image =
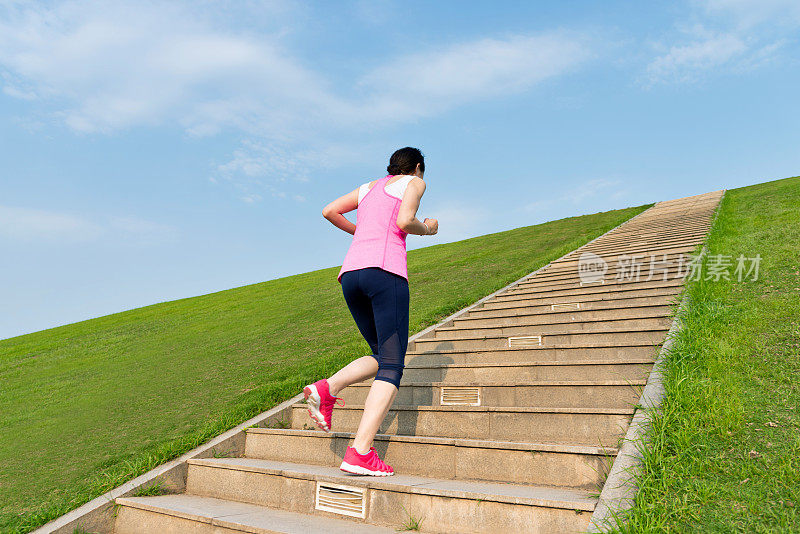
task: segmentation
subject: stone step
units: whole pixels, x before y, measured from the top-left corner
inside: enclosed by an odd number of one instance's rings
[[[464,319],[456,322],[450,327],[441,327],[417,339],[440,339],[458,335],[470,337],[474,335],[522,335],[533,327],[539,332],[546,333],[546,329],[564,328],[567,324],[585,332],[589,332],[599,325],[629,329],[662,327],[671,323],[672,307],[666,306],[661,309],[646,309],[636,308],[625,310],[610,310],[579,314],[554,313],[547,315],[542,314],[529,316],[524,315],[494,319]]]
[[[627,279],[639,277],[639,281],[649,281],[656,280],[665,281],[670,279],[683,278],[689,269],[688,261],[665,264],[658,264],[659,259],[651,266],[650,259],[634,258],[636,262],[636,266],[628,263],[621,266],[617,264],[610,264],[604,275],[605,280]],[[581,280],[579,269],[569,269],[552,273],[543,272],[520,283],[508,290],[510,291],[568,283]]]
[[[703,240],[700,239],[695,240],[677,241],[673,243],[654,243],[642,242],[623,245],[624,244],[611,244],[607,246],[596,245],[593,249],[588,249],[584,248],[574,251],[563,257],[553,261],[550,265],[555,266],[563,267],[569,264],[578,262],[583,254],[589,252],[603,256],[606,261],[610,259],[616,260],[619,256],[645,255],[656,254],[660,256],[664,254],[672,254],[676,255],[685,254],[692,254]]]
[[[700,204],[703,200],[697,202],[693,201],[685,201],[682,199],[678,199],[670,201],[661,202],[637,216],[631,219],[623,227],[639,224],[643,221],[647,221],[657,216],[661,220],[667,219],[673,216],[679,219],[683,217],[689,218],[701,216],[704,212],[704,205]]]
[[[664,216],[669,213],[682,214],[689,216],[696,215],[703,212],[708,206],[715,205],[718,201],[722,194],[722,191],[717,192],[700,194],[689,197],[658,202],[651,210],[644,212],[644,216],[649,216],[653,213],[659,214],[659,216]]]
[[[636,217],[631,219],[616,229],[613,234],[645,230],[654,230],[679,229],[685,226],[699,223],[703,221],[709,221],[711,210],[707,210],[702,207],[696,209],[691,211],[682,210],[662,210],[658,208],[652,208]]]
[[[688,255],[692,253],[696,250],[697,246],[693,245],[686,245],[682,246],[667,246],[663,247],[653,246],[646,246],[638,247],[618,253],[603,254],[603,259],[607,262],[612,263],[616,263],[621,256],[630,256],[636,254],[679,254],[683,253]],[[577,267],[580,255],[584,251],[579,251],[575,256],[571,255],[554,261],[550,263],[550,267],[558,267],[565,268],[573,266]]]
[[[559,381],[614,380],[641,380],[647,378],[653,363],[652,358],[629,358],[617,360],[604,359],[592,360],[574,358],[570,360],[516,362],[510,361],[494,363],[438,363],[422,364],[415,361],[405,367],[403,379],[409,382],[480,382],[485,381],[502,382],[555,380]]]
[[[663,206],[658,205],[643,213],[637,217],[629,220],[627,225],[622,228],[652,223],[655,218],[655,222],[675,220],[677,224],[690,220],[706,217],[714,210],[709,210],[707,205],[694,203],[690,206],[676,202],[674,206]]]
[[[481,406],[411,406],[393,405],[379,428],[379,433],[386,434],[526,442],[578,444],[611,447],[616,447],[626,431],[634,409],[624,408],[491,407]],[[333,431],[356,432],[363,412],[363,405],[347,405],[343,407],[336,407],[333,414]],[[291,428],[313,430],[316,426],[309,416],[307,406],[301,403],[292,406]]]
[[[571,331],[568,326],[580,327],[582,325],[563,325],[556,329],[551,329],[546,325],[528,329],[524,334],[520,333],[509,335],[489,335],[471,338],[451,336],[446,338],[424,339],[419,338],[408,344],[410,350],[421,351],[459,349],[494,348],[517,346],[522,344],[546,347],[551,345],[588,344],[594,347],[598,344],[607,345],[612,343],[635,342],[657,344],[661,344],[669,327],[668,323],[661,326],[655,326],[649,329],[621,330],[604,329],[599,326],[587,332]],[[525,339],[508,339],[511,338],[527,338]],[[540,339],[534,339],[538,335]]]
[[[672,302],[677,302],[682,291],[682,285],[668,285],[660,288],[640,289],[634,289],[622,287],[617,290],[603,292],[602,287],[591,287],[583,288],[582,292],[555,292],[546,296],[538,297],[534,295],[529,298],[521,298],[514,300],[503,300],[491,299],[470,311],[470,314],[478,314],[490,310],[498,310],[511,311],[535,307],[578,302],[612,302],[623,299],[666,297]]]
[[[648,300],[652,301],[656,299],[627,299],[624,304],[614,306],[607,302],[579,302],[547,306],[533,312],[523,310],[506,311],[488,310],[482,314],[472,313],[453,319],[453,328],[465,328],[478,326],[555,324],[572,323],[586,321],[594,321],[615,320],[640,317],[670,317],[674,312],[674,306],[664,297],[663,304],[645,304]],[[628,302],[632,300],[639,300],[639,302]]]
[[[685,269],[656,272],[651,277],[649,272],[641,271],[637,273],[632,271],[623,271],[618,274],[614,272],[608,272],[600,278],[581,278],[577,270],[571,277],[551,281],[543,280],[506,290],[502,294],[506,296],[537,293],[541,291],[548,291],[562,289],[571,289],[577,287],[584,287],[588,285],[603,285],[658,282],[667,282],[673,280],[683,281],[684,277],[690,274]]]
[[[542,280],[555,280],[572,277],[578,275],[578,263],[565,266],[558,266],[546,267],[523,280],[516,287],[523,287]],[[666,256],[666,261],[661,254],[653,255],[652,266],[656,271],[654,278],[657,276],[659,268],[674,268],[682,266],[687,267],[692,258],[687,254],[671,254]],[[626,262],[635,260],[637,264],[640,264],[643,271],[651,268],[651,255],[632,256],[622,259]],[[619,258],[609,262],[602,256],[600,257],[606,261],[608,267],[607,276],[614,274],[615,277],[618,269],[622,265],[628,265],[625,263],[621,263]]]
[[[615,229],[610,235],[623,234],[638,231],[647,230],[649,231],[678,230],[686,226],[700,223],[709,220],[709,213],[701,208],[694,211],[688,212],[662,210],[658,208],[651,208],[651,209],[627,221]]]
[[[494,338],[524,337],[534,335],[555,335],[585,333],[634,332],[654,330],[668,330],[673,318],[666,315],[653,317],[589,320],[571,322],[562,320],[558,322],[531,324],[509,324],[478,326],[443,327],[416,339],[417,342],[433,341],[482,340]],[[515,344],[503,342],[507,347]]]
[[[604,347],[587,347],[565,346],[531,348],[519,347],[513,348],[450,350],[432,351],[428,352],[412,351],[406,353],[406,367],[414,367],[439,364],[464,364],[503,363],[512,364],[563,361],[585,360],[592,361],[626,361],[631,360],[652,361],[659,348],[649,343],[639,344],[616,345]]]
[[[629,220],[618,227],[612,232],[602,237],[608,237],[618,235],[627,235],[635,232],[650,231],[677,231],[700,224],[707,224],[709,220],[708,214],[702,211],[690,213],[677,213],[661,212],[659,213],[655,210],[648,210],[648,211],[636,217]]]
[[[665,222],[664,227],[635,227],[631,226],[629,230],[621,228],[616,232],[603,236],[593,243],[584,246],[582,249],[597,243],[616,242],[635,242],[639,240],[651,240],[657,242],[662,239],[674,236],[691,235],[703,235],[708,224],[708,217],[703,217],[703,220],[690,221],[684,226],[677,227]]]
[[[615,261],[606,261],[610,269],[621,263],[618,256],[627,256],[631,258],[635,257],[638,262],[649,265],[652,257],[654,258],[653,263],[659,265],[680,265],[689,261],[691,255],[685,252],[671,253],[655,252],[645,251],[634,255],[623,253],[619,254],[613,253],[598,252],[592,253],[604,259],[607,257],[616,257]],[[550,263],[543,268],[528,275],[528,279],[535,278],[546,275],[550,276],[562,273],[568,273],[572,271],[571,265],[555,264]],[[573,257],[566,257],[563,259],[574,263],[579,262],[584,253],[593,251],[584,251]]]
[[[241,501],[311,515],[352,520],[358,523],[399,528],[411,516],[421,519],[423,531],[471,533],[532,532],[540,533],[585,531],[597,500],[586,491],[562,488],[443,479],[399,474],[388,477],[362,477],[346,475],[336,467],[311,465],[250,458],[220,458],[188,461],[187,493],[221,499]],[[319,487],[324,498],[335,494],[338,501],[348,500],[348,508],[359,515],[363,501],[363,517],[349,517],[317,509],[314,502]]]
[[[659,208],[653,208],[627,221],[612,232],[612,234],[628,232],[635,230],[648,229],[658,230],[671,229],[679,229],[686,225],[694,224],[700,221],[709,219],[708,213],[702,208],[690,211],[682,210],[663,210]],[[657,223],[663,223],[661,226]]]
[[[315,533],[338,534],[397,534],[395,529],[362,524],[338,518],[311,515],[266,507],[248,503],[186,494],[176,494],[145,497],[127,497],[115,499],[118,506],[115,534],[176,534],[183,533],[206,534],[239,534],[243,532],[258,534],[304,534]]]
[[[593,490],[600,485],[616,450],[584,445],[544,444],[431,437],[425,436],[400,436],[378,434],[373,444],[380,457],[394,468],[396,474],[426,476],[443,479],[503,482],[526,485],[541,485]],[[326,466],[338,466],[344,457],[346,449],[352,442],[354,433],[280,429],[252,428],[247,431],[245,457]]]
[[[601,242],[625,239],[632,242],[643,237],[650,236],[668,236],[687,232],[706,231],[710,222],[710,217],[703,215],[697,218],[688,218],[684,221],[676,222],[675,218],[662,218],[663,225],[659,225],[658,222],[648,221],[641,224],[628,225],[620,228],[609,234],[603,236],[595,242]]]
[[[639,240],[653,240],[664,239],[676,236],[701,233],[706,232],[710,222],[709,217],[703,216],[702,218],[686,221],[684,226],[676,226],[673,221],[665,220],[663,227],[653,224],[644,224],[637,226],[631,226],[625,229],[621,228],[616,232],[603,236],[595,242],[589,244],[584,247],[606,242],[635,242]]]
[[[632,240],[626,241],[594,243],[581,249],[581,253],[590,252],[600,255],[613,254],[631,254],[632,252],[649,254],[649,249],[670,248],[675,248],[689,246],[695,246],[703,241],[702,237],[697,235],[687,235],[685,236],[675,236],[675,237],[658,241],[652,240]]]
[[[711,219],[708,213],[703,211],[692,213],[682,213],[678,212],[668,213],[653,213],[654,217],[633,221],[629,224],[619,228],[611,234],[603,237],[614,237],[618,235],[631,235],[642,232],[663,232],[668,231],[679,232],[685,229],[691,229],[699,227],[707,227]]]
[[[412,382],[404,380],[401,384],[394,403],[398,405],[427,406],[454,405],[569,407],[588,408],[594,406],[605,408],[630,407],[637,404],[646,380],[532,381],[492,382],[449,381],[443,382]],[[363,404],[373,382],[368,381],[348,386],[337,395],[347,404]]]
[[[662,287],[670,285],[683,285],[683,277],[670,277],[666,280],[659,278],[648,280],[644,277],[629,279],[605,278],[594,281],[582,281],[576,276],[575,280],[549,284],[534,285],[512,290],[508,290],[496,296],[493,300],[510,300],[532,296],[545,295],[552,292],[561,291],[583,290],[589,287],[594,288],[605,288],[609,291],[624,287],[632,287],[643,289],[654,287]]]
[[[625,228],[621,228],[617,231],[603,236],[594,242],[586,245],[583,248],[594,245],[598,243],[611,242],[635,242],[639,240],[648,240],[658,241],[663,239],[667,239],[677,236],[702,234],[708,226],[709,219],[706,215],[699,219],[684,221],[682,225],[678,226],[672,224],[668,221],[664,221],[664,226],[651,225],[629,226]]]
[[[396,468],[396,476],[383,478],[349,476],[337,468],[361,418],[371,382],[354,385],[339,393],[347,405],[334,409],[332,434],[318,431],[302,402],[291,406],[287,416],[288,429],[249,428],[245,435],[245,458],[189,459],[185,494],[118,499],[117,534],[144,533],[391,532],[411,516],[422,519],[423,532],[585,532],[608,468],[625,434],[682,291],[689,255],[696,253],[711,224],[721,191],[659,203],[608,233],[544,267],[502,293],[409,343],[403,382],[374,443],[379,455]],[[578,268],[582,253],[597,254],[608,263],[602,282],[582,282]],[[633,257],[639,266],[638,275],[623,263]],[[323,508],[316,506],[316,496],[322,495]]]
[[[616,247],[633,247],[638,248],[644,245],[656,247],[662,246],[666,244],[671,244],[685,242],[701,242],[707,230],[700,228],[694,228],[682,233],[663,233],[659,235],[651,233],[633,233],[626,236],[611,236],[601,241],[596,242],[579,249],[579,253],[590,252],[595,252]]]
[[[508,292],[501,293],[486,302],[485,305],[489,303],[515,301],[534,298],[546,298],[558,296],[576,296],[592,294],[610,293],[620,291],[636,291],[660,288],[683,288],[683,279],[665,281],[630,282],[621,283],[616,281],[604,281],[596,283],[587,283],[583,285],[576,283],[566,288],[542,288],[535,290]]]
[[[623,249],[646,246],[663,246],[668,244],[673,245],[677,243],[693,243],[702,242],[704,236],[707,231],[703,228],[697,228],[695,229],[689,229],[685,232],[679,233],[665,233],[659,236],[653,235],[634,235],[615,237],[610,237],[601,241],[595,242],[580,249],[581,253],[586,252],[590,252],[601,253],[597,251],[608,250],[617,247]]]

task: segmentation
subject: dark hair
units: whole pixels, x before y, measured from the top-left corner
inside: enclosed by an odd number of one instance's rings
[[[389,164],[386,171],[391,175],[404,175],[413,174],[418,163],[422,172],[425,170],[424,157],[419,149],[411,147],[404,147],[394,152],[390,158]]]

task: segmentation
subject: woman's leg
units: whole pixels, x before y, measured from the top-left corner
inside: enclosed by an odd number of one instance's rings
[[[355,383],[361,382],[367,379],[375,376],[378,370],[378,361],[372,356],[365,356],[353,361],[348,364],[329,378],[328,382],[330,394],[335,396],[344,388]]]
[[[371,299],[364,291],[362,285],[362,271],[357,270],[344,273],[341,280],[343,294],[349,310],[360,332],[375,354],[378,349],[378,339]],[[350,385],[375,376],[378,370],[378,362],[375,356],[365,356],[351,362],[327,379],[331,395],[337,395],[341,390]]]
[[[367,454],[379,428],[396,396],[402,375],[408,339],[409,294],[407,281],[401,277],[378,269],[368,271],[364,284],[370,294],[379,345],[377,353],[378,371],[365,402],[365,409],[352,446],[361,454]]]
[[[378,363],[374,356],[360,357],[344,367],[328,379],[320,380],[304,387],[304,393],[309,409],[309,415],[321,429],[327,432],[332,429],[332,413],[334,405],[337,399],[336,395],[344,388],[354,383],[362,381],[375,375],[378,370]],[[361,288],[359,271],[344,272],[341,279],[343,294],[349,309],[360,331],[369,344],[373,351],[377,350],[377,337],[371,301]]]
[[[388,382],[379,380],[375,380],[371,387],[365,402],[364,411],[355,437],[353,442],[353,446],[359,454],[364,454],[368,453],[379,428],[386,416],[393,402],[399,388]]]

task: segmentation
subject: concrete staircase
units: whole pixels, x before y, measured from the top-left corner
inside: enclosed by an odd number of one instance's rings
[[[683,285],[681,255],[694,252],[707,234],[721,191],[660,203],[599,238],[565,256],[410,342],[400,392],[374,444],[378,452],[396,470],[396,476],[377,479],[345,475],[337,467],[358,424],[369,383],[353,386],[342,393],[347,405],[334,411],[334,430],[330,435],[312,429],[304,404],[295,404],[287,415],[288,428],[252,428],[247,431],[244,457],[189,460],[185,494],[117,499],[116,533],[227,533],[394,532],[414,519],[421,519],[422,532],[585,532],[609,466],[626,431],[658,349],[670,327],[672,306]],[[603,280],[587,280],[578,274],[583,253],[599,254],[608,264]],[[627,256],[637,255],[641,265],[638,279],[628,277]]]

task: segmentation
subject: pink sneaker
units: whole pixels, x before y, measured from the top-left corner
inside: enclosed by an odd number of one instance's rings
[[[354,447],[348,447],[344,459],[340,466],[341,470],[348,473],[361,475],[380,476],[390,476],[394,474],[393,468],[382,461],[378,456],[374,447],[371,447],[369,452],[364,455],[359,454]]]
[[[332,413],[333,407],[337,400],[342,400],[340,406],[344,407],[344,402],[341,398],[332,396],[329,392],[329,387],[326,379],[322,379],[304,388],[304,395],[307,402],[309,415],[321,429],[327,432],[331,430],[332,426]]]

